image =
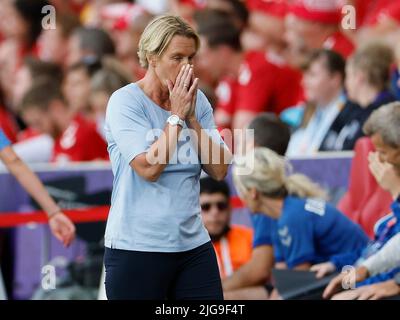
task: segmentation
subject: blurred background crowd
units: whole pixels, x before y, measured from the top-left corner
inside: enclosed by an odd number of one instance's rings
[[[370,115],[382,106],[400,99],[400,22],[400,1],[394,0],[139,0],[133,1],[111,0],[3,0],[0,9],[0,127],[12,143],[15,151],[27,163],[45,162],[60,163],[83,161],[108,161],[104,124],[108,99],[114,91],[144,76],[145,70],[140,66],[137,54],[139,39],[146,25],[156,16],[167,13],[181,16],[191,24],[200,35],[201,46],[194,59],[195,74],[200,80],[200,89],[205,93],[214,109],[214,116],[218,130],[251,128],[255,130],[256,144],[292,158],[317,156],[324,152],[354,151],[359,141],[366,134],[363,127]],[[253,241],[253,229],[237,229],[228,242],[236,247],[228,264],[224,266],[224,242],[220,239],[229,229],[229,190],[213,181],[205,181],[202,186],[203,206],[202,213],[225,212],[213,220],[204,220],[215,241],[223,277],[227,277],[250,261],[250,265],[241,274],[224,282],[225,292],[259,285],[267,280],[270,248]],[[360,148],[363,170],[352,172],[349,192],[341,202],[340,209],[350,216],[365,209],[366,204],[360,200],[365,176],[369,175],[367,153],[377,147],[368,138]],[[373,238],[373,226],[393,199],[389,195],[381,195],[370,210],[374,212],[360,223],[366,233]],[[42,8],[50,3],[56,8],[55,29],[44,30]],[[237,291],[239,298],[261,298],[252,292]],[[371,188],[377,188],[376,182],[368,180]]]

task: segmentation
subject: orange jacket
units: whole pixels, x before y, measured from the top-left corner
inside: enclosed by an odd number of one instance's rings
[[[230,275],[236,270],[251,259],[253,236],[253,230],[247,227],[234,225],[226,235],[217,241],[213,242],[213,245],[216,253],[221,276],[222,279]]]

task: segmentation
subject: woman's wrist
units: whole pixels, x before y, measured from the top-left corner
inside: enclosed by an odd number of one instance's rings
[[[361,266],[357,268],[356,269],[356,280],[357,282],[362,281],[369,277],[369,271],[365,266]]]
[[[47,213],[48,219],[50,219],[56,215],[57,214],[62,212],[61,208],[57,206],[57,207],[51,210],[52,211],[48,210]]]
[[[197,122],[197,118],[194,116],[190,116],[192,117],[187,117],[186,120],[187,125],[190,126],[192,124],[193,124]]]

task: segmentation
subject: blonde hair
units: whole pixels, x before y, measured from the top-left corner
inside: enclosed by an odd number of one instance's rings
[[[154,55],[161,56],[171,41],[173,37],[177,35],[191,38],[195,41],[196,51],[197,51],[200,45],[199,36],[190,25],[178,16],[168,15],[163,15],[154,19],[148,24],[143,32],[139,42],[138,57],[141,66],[147,69],[149,64],[148,61],[148,57]]]
[[[243,158],[236,160],[233,169],[233,177],[235,185],[240,193],[244,192],[250,188],[254,188],[264,195],[273,198],[283,198],[287,195],[293,195],[302,198],[319,198],[326,199],[328,194],[317,184],[313,182],[303,174],[288,174],[292,169],[290,165],[285,159],[270,149],[262,147],[258,147],[254,149],[254,154],[250,153]]]

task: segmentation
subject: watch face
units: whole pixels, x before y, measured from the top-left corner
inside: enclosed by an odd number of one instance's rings
[[[179,121],[179,117],[176,115],[172,115],[171,117],[170,115],[169,121],[171,124],[176,125],[177,125]]]

